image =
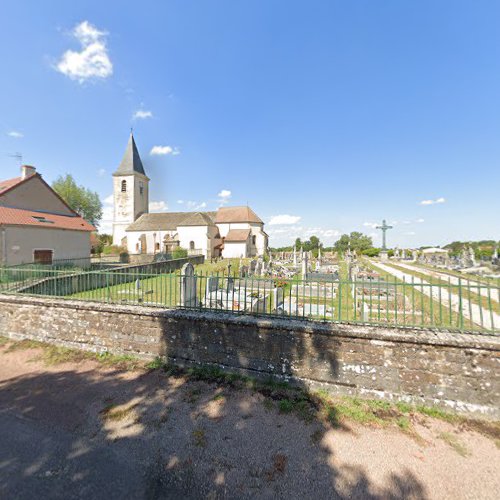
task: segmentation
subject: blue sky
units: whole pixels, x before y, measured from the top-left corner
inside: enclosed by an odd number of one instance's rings
[[[373,224],[385,218],[395,226],[388,234],[388,244],[408,247],[475,239],[500,238],[500,1],[332,1],[250,0],[106,2],[22,1],[2,2],[0,38],[1,77],[0,82],[0,178],[16,177],[19,168],[12,153],[21,152],[26,163],[34,164],[48,182],[67,172],[106,199],[111,193],[111,174],[120,162],[131,125],[151,183],[151,200],[157,210],[215,209],[221,204],[249,204],[264,220],[274,246],[316,234],[329,245],[342,233],[358,230],[374,235]],[[104,230],[109,228],[110,207],[106,204]]]

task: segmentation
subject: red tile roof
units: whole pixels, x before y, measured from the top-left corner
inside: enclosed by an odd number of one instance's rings
[[[255,213],[250,207],[246,206],[241,206],[237,207],[222,207],[218,209],[215,220],[215,223],[261,223],[263,222]]]
[[[12,225],[31,226],[47,228],[63,229],[83,231],[94,231],[96,228],[79,216],[67,216],[45,213],[29,210],[4,207],[0,207],[0,225]]]
[[[244,242],[247,240],[250,233],[250,229],[231,229],[227,234],[225,238],[225,242]]]
[[[0,194],[1,194],[8,189],[12,188],[13,187],[23,181],[24,180],[20,177],[16,177],[11,179],[0,181]]]

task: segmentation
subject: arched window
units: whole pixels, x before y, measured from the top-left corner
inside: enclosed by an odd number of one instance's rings
[[[189,245],[190,249],[190,250],[194,250],[195,249],[195,245],[194,241],[190,241]]]
[[[127,191],[126,180],[122,180],[121,187],[121,192],[125,192]]]
[[[254,234],[252,237],[252,244],[255,245],[256,245],[256,237]]]

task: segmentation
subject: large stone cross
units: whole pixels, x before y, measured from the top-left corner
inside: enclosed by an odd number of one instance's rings
[[[376,226],[376,229],[378,229],[382,230],[383,237],[383,241],[382,250],[386,250],[386,231],[393,228],[393,226],[391,226],[387,225],[386,220],[383,220],[383,221],[381,226]]]

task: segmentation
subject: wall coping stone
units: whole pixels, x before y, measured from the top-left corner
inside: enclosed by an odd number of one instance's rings
[[[389,341],[412,344],[466,348],[475,348],[493,351],[500,351],[500,336],[477,333],[464,333],[432,330],[427,328],[401,327],[397,328],[359,324],[335,323],[272,317],[260,317],[242,314],[226,313],[219,311],[200,311],[185,309],[165,309],[154,307],[85,301],[80,301],[67,299],[18,295],[0,294],[0,308],[2,303],[11,303],[44,307],[52,307],[125,314],[165,319],[187,319],[194,322],[205,322],[222,323],[245,326],[256,326],[261,329],[277,330],[283,332],[292,331],[313,334],[321,334],[334,336],[340,338],[359,338],[378,341]]]

